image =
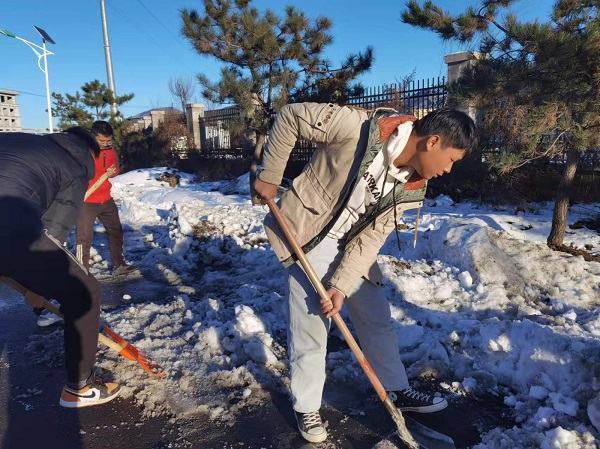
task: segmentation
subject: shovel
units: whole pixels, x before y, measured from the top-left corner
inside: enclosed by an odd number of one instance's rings
[[[136,361],[144,370],[153,376],[157,377],[161,377],[165,375],[164,369],[148,355],[140,351],[134,346],[128,342],[118,334],[104,324],[103,328],[107,336],[106,336],[101,333],[98,334],[99,340],[101,342],[121,355],[130,360]],[[61,311],[52,304],[45,300],[44,307],[51,312],[58,316],[62,317]]]
[[[128,359],[136,361],[144,370],[153,376],[157,377],[161,377],[165,375],[164,369],[148,355],[140,351],[107,326],[103,327],[109,338],[101,333],[98,334],[99,341]],[[13,288],[24,295],[28,290],[12,279],[4,277],[0,277],[1,281]],[[64,318],[59,309],[45,299],[43,299],[45,309],[58,316]]]
[[[411,449],[455,449],[452,439],[447,436],[434,431],[411,420],[412,433],[408,429],[404,417],[391,400],[345,323],[339,314],[335,314],[332,318],[361,366],[383,404],[390,414],[398,429],[398,436],[402,443]],[[266,203],[300,262],[310,280],[321,299],[329,299],[325,289],[314,269],[307,258],[273,199],[268,199]],[[430,445],[434,442],[446,445]]]
[[[84,197],[84,201],[93,193],[109,178],[109,174],[106,172],[98,178],[98,179],[85,193]],[[115,167],[114,166],[114,165],[110,167],[111,168]]]

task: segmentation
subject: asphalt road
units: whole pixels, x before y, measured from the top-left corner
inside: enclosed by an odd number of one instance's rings
[[[52,449],[56,448],[79,449],[166,449],[187,448],[210,449],[371,449],[375,444],[392,435],[396,428],[384,407],[374,397],[350,385],[326,385],[322,414],[329,424],[330,438],[323,444],[307,444],[298,433],[289,401],[284,390],[269,391],[270,400],[246,412],[233,424],[214,423],[203,417],[182,419],[166,416],[142,418],[141,410],[129,400],[119,398],[105,405],[80,409],[66,409],[57,404],[64,381],[61,350],[53,354],[45,354],[40,340],[61,338],[60,324],[49,328],[39,328],[36,324],[36,317],[17,294],[5,285],[0,284],[0,432],[0,449]],[[453,438],[457,449],[467,448],[478,443],[480,430],[508,423],[502,416],[503,411],[500,405],[490,406],[489,401],[451,397],[449,409],[433,414],[412,416],[424,424]],[[106,307],[114,306],[119,300],[121,288],[113,283],[104,286]]]

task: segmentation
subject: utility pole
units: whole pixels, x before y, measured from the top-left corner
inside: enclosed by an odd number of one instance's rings
[[[117,95],[115,88],[114,78],[113,74],[111,53],[109,39],[107,22],[106,17],[105,4],[105,0],[100,0],[101,12],[103,34],[105,55],[106,65],[108,84],[109,89],[113,92],[115,99]],[[111,104],[111,110],[113,117],[117,118],[118,111],[118,107],[115,101],[114,103]]]

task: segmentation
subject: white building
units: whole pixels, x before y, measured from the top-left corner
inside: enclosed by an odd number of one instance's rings
[[[22,130],[21,123],[21,117],[19,108],[16,97],[19,93],[4,89],[0,89],[0,132],[13,132]]]

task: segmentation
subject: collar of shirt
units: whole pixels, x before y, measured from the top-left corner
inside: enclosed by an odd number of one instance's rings
[[[398,168],[392,165],[389,166],[388,175],[391,176],[402,183],[406,183],[415,171],[415,169],[411,167],[400,167]]]

